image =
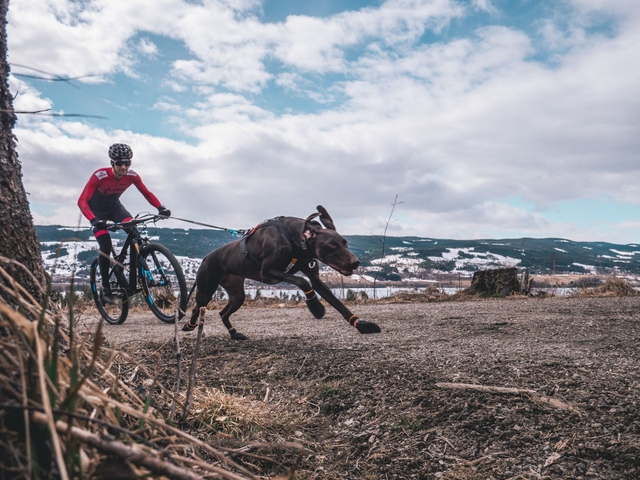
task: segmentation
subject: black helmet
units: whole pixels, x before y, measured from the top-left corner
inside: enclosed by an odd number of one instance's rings
[[[132,149],[128,145],[124,144],[114,144],[109,147],[109,157],[113,160],[130,160],[133,155]]]

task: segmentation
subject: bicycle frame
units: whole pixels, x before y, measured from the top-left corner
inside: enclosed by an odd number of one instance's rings
[[[115,264],[111,269],[121,285],[127,292],[130,297],[139,292],[144,290],[139,286],[138,275],[140,248],[144,245],[150,243],[149,240],[143,237],[135,224],[140,224],[145,223],[145,218],[141,221],[132,220],[132,227],[126,227],[129,231],[122,248],[118,254],[115,253],[115,247],[113,257]],[[127,280],[124,270],[127,255],[129,255],[129,277]],[[124,229],[121,224],[117,224],[117,229]],[[115,225],[109,229],[116,230]]]
[[[135,226],[128,234],[124,245],[119,254],[114,255],[115,264],[112,269],[118,281],[127,292],[130,297],[142,290],[140,287],[136,288],[138,272],[139,244],[142,240],[138,232],[134,234]],[[124,270],[127,254],[130,258],[129,265],[129,277],[127,280]]]

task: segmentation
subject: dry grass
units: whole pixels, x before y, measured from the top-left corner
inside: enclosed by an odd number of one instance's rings
[[[388,303],[424,303],[437,302],[450,301],[453,297],[433,285],[430,285],[423,290],[416,292],[399,292],[387,297],[381,298],[378,302],[383,304]]]
[[[580,289],[573,294],[574,297],[619,297],[636,296],[640,294],[640,293],[633,288],[628,282],[622,279],[613,277],[606,280],[603,284],[593,288]]]
[[[3,459],[0,468],[0,478],[111,478],[166,477],[180,479],[215,478],[236,480],[265,478],[270,474],[280,474],[280,478],[291,478],[304,449],[298,444],[236,444],[231,448],[221,443],[226,437],[260,424],[268,414],[251,402],[208,389],[195,391],[195,413],[177,423],[164,419],[167,412],[153,407],[155,399],[162,398],[165,406],[174,398],[172,392],[158,381],[158,372],[150,372],[128,355],[103,346],[100,322],[95,333],[80,338],[73,330],[75,313],[71,305],[68,320],[42,307],[0,267],[0,284],[5,298],[10,298],[11,304],[0,297],[0,454]],[[280,458],[289,458],[288,467],[273,457],[261,456],[260,451],[274,452],[278,448]],[[137,372],[130,377],[119,374],[121,370]],[[198,425],[197,436],[190,434],[194,423]],[[108,470],[115,464],[117,472]]]

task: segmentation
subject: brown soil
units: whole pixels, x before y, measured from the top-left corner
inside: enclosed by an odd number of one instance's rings
[[[232,412],[210,418],[222,430],[245,439],[300,442],[308,448],[296,479],[566,479],[634,479],[640,477],[640,314],[640,298],[562,298],[364,305],[352,307],[362,318],[380,324],[382,334],[361,336],[329,307],[325,318],[317,321],[303,308],[242,308],[233,318],[236,328],[251,339],[245,342],[231,341],[215,312],[208,312],[199,364],[198,392],[222,392],[255,413],[251,425],[233,430],[223,424]],[[174,328],[145,313],[137,313],[120,326],[105,326],[106,339],[152,367],[156,362],[152,353],[159,351],[162,381],[172,389],[175,381]],[[554,407],[528,394],[489,393],[441,388],[439,381],[532,390],[578,408],[577,412]],[[186,370],[197,335],[181,333]],[[85,313],[79,323],[93,329],[94,318]],[[195,417],[203,411],[195,406]]]

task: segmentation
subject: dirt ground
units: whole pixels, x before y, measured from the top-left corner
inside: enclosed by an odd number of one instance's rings
[[[225,431],[249,440],[298,441],[309,449],[295,478],[304,479],[640,479],[640,297],[596,298],[497,299],[461,302],[355,305],[351,308],[362,318],[380,324],[383,333],[362,336],[329,307],[323,320],[315,320],[305,308],[242,308],[232,319],[236,328],[250,338],[245,342],[231,341],[215,310],[207,313],[204,338],[199,360],[198,385],[201,390],[225,393],[228,403],[235,399],[256,417],[232,431],[230,408],[211,417]],[[145,313],[134,314],[121,326],[104,325],[106,340],[152,367],[158,363],[154,354],[160,354],[161,379],[172,389],[176,378],[174,328]],[[562,401],[574,410],[557,408],[528,393],[492,393],[442,388],[442,382],[525,389]],[[188,368],[196,334],[180,332],[184,367]],[[85,312],[78,322],[93,330],[95,319]]]

